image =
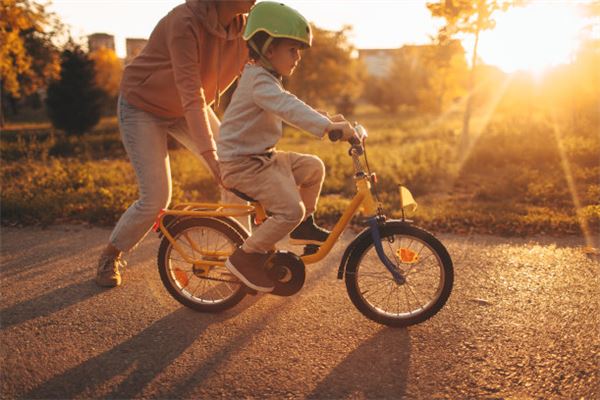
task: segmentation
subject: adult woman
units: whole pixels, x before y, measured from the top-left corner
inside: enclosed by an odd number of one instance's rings
[[[247,49],[242,36],[246,15],[256,0],[232,1],[186,0],[185,4],[175,7],[156,25],[143,51],[124,70],[118,109],[120,130],[124,146],[133,165],[139,185],[139,197],[121,217],[112,232],[108,244],[101,254],[96,275],[96,284],[110,288],[121,284],[122,254],[136,246],[149,231],[159,211],[169,204],[171,196],[171,178],[167,146],[167,134],[171,135],[204,161],[216,180],[220,182],[214,137],[218,133],[219,121],[208,105],[215,101],[218,105],[219,95],[229,87],[239,74],[248,57]]]

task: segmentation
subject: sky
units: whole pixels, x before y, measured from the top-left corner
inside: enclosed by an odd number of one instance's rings
[[[482,34],[479,53],[484,62],[499,66],[507,72],[520,69],[539,70],[555,64],[568,62],[576,48],[584,25],[589,25],[590,21],[583,18],[577,5],[588,2],[584,0],[534,0],[526,7],[498,14],[496,29]],[[317,26],[324,29],[339,30],[345,25],[353,25],[353,30],[350,39],[357,48],[396,48],[406,44],[427,44],[444,21],[432,18],[426,6],[427,0],[287,0],[286,4],[298,10]],[[76,38],[82,38],[93,33],[102,32],[114,35],[117,55],[125,57],[125,38],[147,38],[157,22],[172,8],[184,0],[53,0],[49,9],[59,15],[64,22],[70,26],[72,35]],[[473,45],[468,38],[463,43],[468,50]],[[600,23],[597,19],[593,21],[597,29]]]
[[[312,22],[324,29],[339,30],[346,24],[354,25],[353,41],[358,48],[395,48],[407,43],[420,44],[429,42],[429,35],[434,35],[442,22],[433,20],[425,5],[426,0],[348,0],[327,0],[323,1],[309,0],[291,0],[284,3],[298,10]],[[50,9],[58,14],[64,22],[71,26],[74,37],[85,36],[98,31],[115,35],[117,55],[125,56],[125,37],[134,37],[147,38],[157,22],[171,9],[182,2],[182,0],[54,0]]]

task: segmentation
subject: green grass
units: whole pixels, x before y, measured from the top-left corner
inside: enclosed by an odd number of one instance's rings
[[[397,185],[405,185],[412,191],[419,205],[415,213],[407,216],[420,225],[436,231],[493,233],[511,235],[580,233],[583,222],[597,233],[600,226],[600,144],[599,127],[579,121],[576,128],[564,123],[557,132],[545,119],[528,120],[496,116],[482,131],[464,163],[459,165],[455,152],[460,130],[460,115],[441,121],[429,117],[386,116],[366,112],[356,117],[370,131],[367,153],[371,169],[377,172],[380,197],[388,215],[399,217]],[[68,138],[39,125],[26,132],[15,126],[2,132],[0,144],[2,167],[1,215],[3,224],[47,224],[65,221],[75,221],[111,225],[137,196],[137,187],[134,174],[123,149],[113,120],[107,120],[94,132],[80,139]],[[323,160],[328,171],[319,206],[318,219],[331,227],[354,193],[351,162],[345,144],[320,141],[310,135],[288,128],[278,149],[318,154]],[[208,174],[190,152],[176,147],[171,153],[174,186],[173,201],[214,201],[218,197],[216,188]]]

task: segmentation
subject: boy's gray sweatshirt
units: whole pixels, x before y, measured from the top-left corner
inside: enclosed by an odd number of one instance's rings
[[[241,157],[261,154],[272,150],[281,137],[283,126],[282,121],[313,134],[321,139],[330,122],[328,118],[322,115],[292,94],[284,89],[281,82],[261,65],[247,64],[244,69],[230,103],[223,117],[217,142],[217,153],[220,160],[225,161],[231,161]]]

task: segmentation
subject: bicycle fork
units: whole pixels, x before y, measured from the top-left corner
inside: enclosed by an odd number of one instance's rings
[[[400,285],[405,283],[406,279],[398,269],[394,263],[388,258],[383,249],[383,246],[381,242],[381,236],[379,230],[380,225],[378,221],[376,215],[368,219],[368,224],[370,227],[373,240],[376,251],[379,258],[382,262],[386,268],[391,274],[395,282]]]

